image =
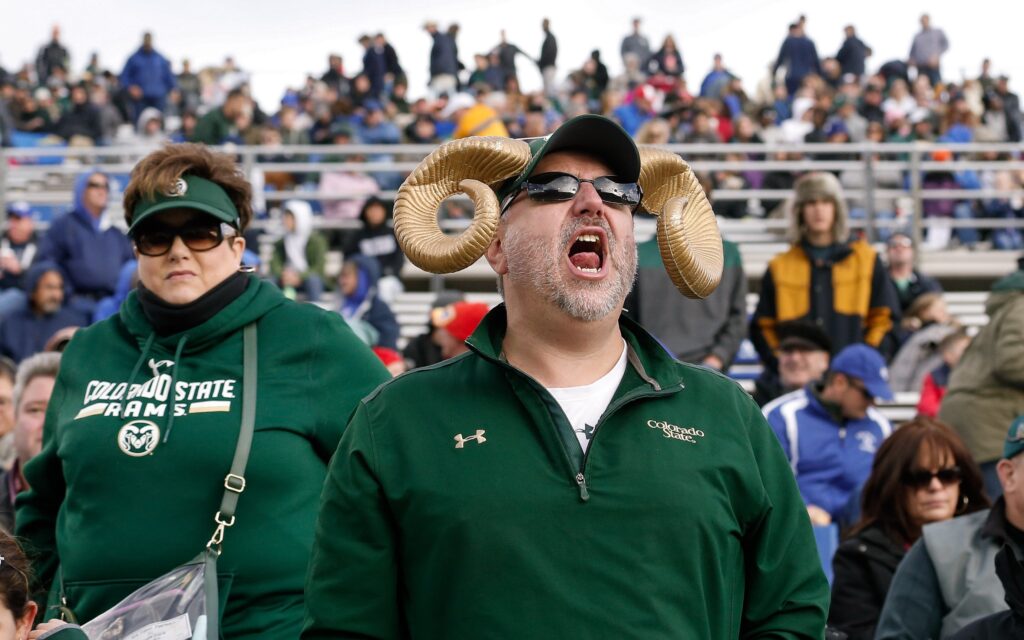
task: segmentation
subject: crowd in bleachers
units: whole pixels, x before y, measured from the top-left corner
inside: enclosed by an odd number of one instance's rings
[[[924,16],[906,59],[879,62],[853,26],[847,26],[842,46],[834,55],[817,51],[803,16],[792,25],[765,77],[741,80],[728,69],[728,52],[716,54],[709,70],[696,71],[669,34],[660,44],[649,41],[638,18],[620,44],[623,72],[611,76],[598,48],[578,66],[559,61],[555,25],[543,21],[544,43],[537,59],[510,42],[504,31],[492,51],[474,52],[472,64],[458,48],[458,24],[443,29],[432,20],[425,25],[424,58],[429,57],[430,81],[427,88],[409,87],[403,64],[383,33],[362,36],[363,60],[346,65],[339,54],[329,54],[326,70],[285,91],[279,103],[266,111],[250,96],[250,75],[228,56],[220,66],[194,70],[187,59],[177,68],[150,33],[119,70],[106,67],[93,55],[83,69],[62,43],[58,27],[32,63],[0,73],[0,138],[4,145],[33,144],[41,140],[73,145],[155,145],[167,140],[271,145],[432,143],[467,135],[543,136],[566,118],[588,112],[608,114],[644,143],[872,142],[932,141],[954,145],[966,142],[1016,142],[1022,139],[1020,103],[1006,76],[994,76],[986,58],[977,76],[953,82],[941,72],[941,56],[948,46],[947,35]],[[1024,201],[1018,197],[1022,171],[931,170],[923,178],[925,188],[1000,190],[1008,197],[926,200],[925,216],[961,219],[975,217],[1024,218]],[[331,175],[273,172],[266,183],[277,190],[304,184],[325,192],[394,190],[404,177],[400,172]],[[795,177],[790,171],[717,170],[708,177],[713,188],[789,189]],[[1019,228],[991,232],[957,227],[954,240],[970,247],[985,239],[997,248],[1018,249],[1024,246]],[[722,201],[715,206],[720,215],[737,218],[770,214],[779,202]],[[1008,160],[1012,154],[993,152],[969,154],[942,149],[932,159]],[[544,86],[528,89],[521,87],[516,64],[537,64]],[[908,172],[879,171],[874,177],[878,188],[907,188]],[[362,202],[325,202],[327,217],[353,219]],[[879,198],[874,207],[879,218],[895,217],[899,203]],[[863,187],[863,172],[845,171],[839,176],[847,188]],[[260,160],[286,162],[296,158],[283,150],[262,156]],[[707,157],[742,161],[753,154],[724,152]],[[817,159],[844,159],[835,152],[810,154]],[[802,154],[780,151],[775,159],[799,159]],[[864,201],[853,203],[853,215],[863,216]]]
[[[986,309],[991,322],[974,337],[945,309],[940,284],[914,268],[913,244],[905,228],[884,233],[884,255],[848,227],[865,206],[842,191],[861,187],[856,173],[721,171],[701,177],[709,196],[718,188],[792,189],[793,197],[770,208],[790,220],[789,248],[769,262],[753,316],[748,315],[746,279],[737,245],[725,242],[725,275],[719,289],[704,301],[681,300],[661,267],[656,242],[641,244],[637,286],[626,308],[679,359],[728,372],[744,345],[751,345],[762,368],[752,391],[790,459],[813,523],[850,527],[859,546],[843,546],[836,564],[836,601],[858,603],[835,611],[831,622],[853,637],[903,628],[915,611],[884,604],[896,565],[927,524],[977,512],[1006,489],[1008,500],[1024,501],[1024,492],[999,469],[1000,461],[1020,453],[1004,442],[1013,417],[1021,412],[1020,325],[1024,267],[996,283]],[[802,18],[791,25],[769,75],[749,91],[718,54],[699,86],[688,83],[683,55],[671,36],[652,47],[638,19],[621,44],[623,74],[611,77],[598,51],[567,75],[558,64],[554,26],[544,20],[545,43],[536,61],[502,36],[494,50],[475,54],[472,68],[460,61],[457,27],[428,22],[430,82],[425,95],[413,98],[396,51],[383,34],[363,36],[362,70],[349,74],[340,56],[331,53],[326,71],[287,91],[273,112],[264,112],[249,93],[248,74],[228,58],[221,67],[194,72],[186,60],[177,74],[149,33],[118,74],[104,68],[94,56],[79,74],[56,29],[33,63],[11,73],[0,68],[0,133],[5,146],[26,146],[44,141],[77,146],[179,142],[258,144],[273,147],[260,161],[290,163],[289,145],[434,143],[469,135],[544,136],[569,117],[587,112],[608,114],[642,143],[940,142],[949,146],[932,154],[935,161],[957,158],[957,143],[1022,141],[1020,105],[1006,77],[990,77],[987,59],[978,77],[958,83],[944,80],[940,64],[947,37],[924,16],[907,60],[888,61],[868,73],[870,50],[851,25],[837,54],[820,57]],[[362,197],[320,201],[288,200],[280,207],[282,229],[262,273],[292,298],[333,305],[394,374],[456,356],[488,307],[455,294],[438,296],[423,335],[409,340],[389,304],[399,298],[404,258],[388,223],[391,203],[373,195],[399,187],[405,172],[337,170],[320,174],[268,171],[266,187],[285,191],[301,187]],[[69,330],[112,315],[135,283],[130,242],[106,217],[112,180],[100,170],[79,175],[69,211],[37,238],[30,204],[11,202],[0,250],[0,354],[16,362],[66,343]],[[1024,218],[1024,201],[1008,198],[928,200],[925,216]],[[928,171],[923,183],[936,188],[1019,190],[1024,171]],[[918,393],[920,415],[900,437],[905,446],[886,445],[894,427],[874,406],[907,391]],[[990,235],[962,226],[953,232],[960,244],[1024,249],[1020,228],[994,229]],[[527,58],[540,68],[544,86],[525,92],[517,81],[516,58]],[[723,217],[766,215],[738,201],[713,203]],[[869,577],[862,555],[880,547],[886,569]],[[1024,511],[997,501],[1010,528],[1024,524]],[[878,173],[877,185],[903,188],[906,172]],[[316,216],[355,223],[344,230],[317,229]],[[396,157],[345,155],[345,162],[390,161]],[[1019,153],[983,152],[979,160],[1009,160]],[[344,255],[337,273],[325,264],[332,249]],[[707,157],[742,160],[751,154],[724,151]],[[843,154],[815,153],[816,159],[843,159]],[[883,207],[877,214],[894,218],[897,211]],[[0,361],[1,393],[8,368]],[[465,215],[454,202],[449,215]],[[800,155],[777,151],[779,160]]]

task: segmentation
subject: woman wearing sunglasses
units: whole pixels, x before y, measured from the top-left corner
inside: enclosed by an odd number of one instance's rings
[[[908,549],[921,535],[922,526],[987,508],[990,504],[984,493],[979,468],[960,439],[950,427],[936,420],[920,416],[895,431],[878,449],[871,474],[863,487],[861,518],[852,529],[852,535],[840,545],[833,560],[834,578],[829,620],[831,626],[846,633],[851,640],[872,638],[894,572]]]
[[[145,157],[133,170],[123,205],[138,264],[139,287],[126,298],[118,314],[78,333],[67,348],[45,424],[43,450],[24,470],[30,489],[19,502],[16,532],[32,546],[39,589],[48,590],[50,603],[63,601],[79,622],[89,621],[147,582],[192,559],[210,540],[239,438],[246,371],[257,372],[254,432],[234,524],[225,528],[219,566],[223,637],[293,639],[301,632],[303,587],[321,486],[348,415],[362,397],[390,376],[374,355],[358,341],[338,315],[287,300],[274,286],[240,270],[245,242],[241,234],[251,219],[251,188],[231,158],[197,145],[170,145]],[[254,324],[257,341],[256,357],[243,358],[243,331]]]

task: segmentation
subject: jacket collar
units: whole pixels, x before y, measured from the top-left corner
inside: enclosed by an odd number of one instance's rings
[[[656,391],[684,385],[681,366],[643,327],[623,315],[619,316],[619,326],[627,345],[627,360],[640,377]],[[507,329],[507,311],[503,302],[490,311],[466,342],[472,350],[490,361],[502,361],[503,340]]]
[[[1009,541],[1007,530],[1008,523],[1005,514],[1005,503],[1004,499],[1001,495],[992,506],[981,529],[981,536],[992,539],[1001,545]]]

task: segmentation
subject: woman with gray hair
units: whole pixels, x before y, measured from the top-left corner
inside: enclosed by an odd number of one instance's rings
[[[777,324],[789,320],[800,320],[812,323],[828,333],[836,352],[853,343],[864,342],[880,350],[888,360],[897,346],[891,332],[899,312],[897,293],[875,250],[864,240],[850,236],[847,224],[848,212],[839,181],[830,173],[818,172],[805,175],[796,182],[792,201],[789,232],[790,248],[771,259],[763,279],[758,305],[750,324],[750,337],[766,368],[771,371],[777,370]]]

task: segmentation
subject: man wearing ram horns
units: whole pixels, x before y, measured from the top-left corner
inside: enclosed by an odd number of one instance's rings
[[[721,241],[708,203],[686,162],[662,149],[637,147],[619,126],[600,116],[572,118],[546,140],[470,138],[442,145],[402,185],[395,207],[395,233],[411,262],[436,273],[457,271],[485,256],[499,280],[505,303],[492,310],[466,342],[470,352],[386,383],[359,405],[335,454],[325,487],[307,592],[308,617],[302,638],[460,639],[465,638],[821,638],[829,596],[808,519],[787,462],[757,406],[736,384],[709,370],[676,362],[645,330],[620,315],[637,267],[632,215],[640,207],[659,215],[659,244],[671,277],[683,294],[703,297],[715,288],[722,268]],[[461,190],[477,205],[473,224],[459,237],[444,236],[435,221],[439,202]]]

